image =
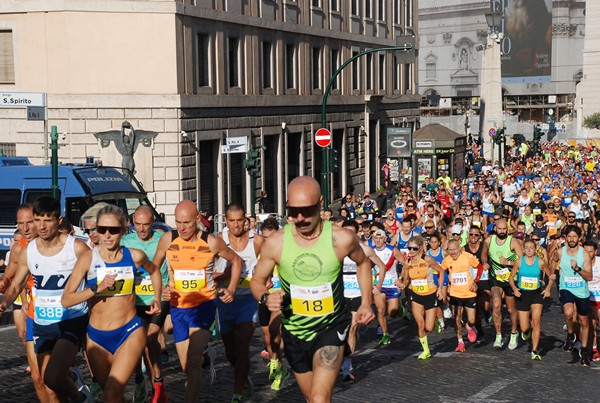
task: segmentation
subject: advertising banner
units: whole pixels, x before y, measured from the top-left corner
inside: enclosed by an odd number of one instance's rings
[[[404,127],[387,127],[387,158],[411,158],[412,128]]]

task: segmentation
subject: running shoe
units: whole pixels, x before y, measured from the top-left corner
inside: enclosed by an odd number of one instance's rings
[[[246,384],[244,386],[242,393],[241,392],[242,397],[246,397],[247,398],[251,396],[253,392],[253,384],[250,378],[248,377]]]
[[[581,342],[578,340],[574,343],[573,348],[575,350],[580,350],[581,348]]]
[[[508,349],[513,350],[517,348],[518,346],[518,333],[511,333],[510,338],[509,344],[508,345]]]
[[[99,396],[102,392],[102,388],[98,382],[97,381],[93,381],[89,386],[89,389],[94,399],[99,399]]]
[[[438,318],[435,319],[434,329],[437,333],[441,333],[442,330],[440,322]]]
[[[92,402],[94,397],[93,396],[88,387],[83,381],[83,379],[82,375],[80,371],[77,367],[71,367],[71,371],[74,377],[75,377],[74,382],[79,392],[83,394],[84,395],[86,399],[85,401]]]
[[[275,380],[279,374],[281,370],[282,366],[279,360],[274,359],[276,360],[270,360],[269,363],[269,379],[271,380]]]
[[[565,342],[563,347],[565,351],[570,352],[572,352],[574,348],[574,345],[576,341],[576,337],[574,333],[566,335],[568,336]]]
[[[29,366],[27,366],[25,370],[26,373],[31,373],[31,367]]]
[[[600,355],[597,348],[594,348],[592,352],[591,361],[596,361],[594,362],[600,361]]]
[[[290,372],[283,366],[281,366],[281,368],[278,372],[277,376],[274,380],[271,386],[271,389],[277,391],[282,389],[286,380],[291,376]]]
[[[585,349],[581,349],[579,354],[580,356],[580,365],[589,367],[590,365],[590,360],[588,356],[587,352]]]
[[[455,352],[465,352],[466,350],[466,348],[464,342],[459,342],[455,350]]]
[[[164,382],[155,382],[153,387],[154,389],[154,393],[151,402],[154,403],[166,403],[168,402],[168,398],[165,385],[164,386]]]
[[[143,382],[136,383],[135,385],[133,401],[135,403],[144,403],[147,401],[148,395],[148,391],[146,385],[145,376],[142,381]]]
[[[447,304],[446,306],[443,310],[443,317],[446,319],[452,319],[453,315],[452,316],[452,312],[449,306]]]
[[[377,332],[377,336],[382,336],[384,332],[383,331],[381,327],[379,326],[378,325]]]
[[[231,403],[240,403],[242,402],[242,398],[238,396],[234,396],[233,398],[232,396]]]
[[[356,380],[355,376],[351,373],[347,373],[343,378],[343,381],[346,382],[352,382]]]
[[[382,336],[382,337],[379,342],[380,345],[387,345],[391,343],[391,338],[389,335],[389,333],[384,333]]]
[[[475,343],[477,340],[477,334],[476,329],[470,326],[467,326],[468,332],[468,339],[471,343]]]
[[[209,379],[209,385],[213,385],[216,378],[215,362],[216,358],[216,351],[213,347],[209,346],[205,349],[204,355],[205,361],[203,367],[205,373]]]
[[[541,360],[542,358],[538,350],[532,350],[531,353],[531,359],[534,360]]]
[[[525,332],[521,332],[521,339],[524,341],[526,341],[530,339],[532,330],[531,327],[529,330]]]
[[[501,349],[503,346],[502,335],[497,333],[495,341],[493,345],[494,349],[495,348]]]
[[[423,351],[418,357],[419,360],[425,360],[431,357],[431,354],[429,350],[425,351]]]
[[[268,362],[270,360],[270,356],[269,352],[265,349],[263,349],[260,354],[261,359],[266,362]]]
[[[481,331],[477,331],[477,336],[476,341],[477,343],[481,343],[484,339],[484,335],[485,337],[483,330],[479,330]]]

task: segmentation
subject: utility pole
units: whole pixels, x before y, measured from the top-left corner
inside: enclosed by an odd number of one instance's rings
[[[51,136],[50,134],[51,142],[50,146],[51,152],[51,160],[52,182],[52,187],[51,185],[52,193],[52,197],[59,201],[58,173],[58,137],[57,126],[51,126]]]

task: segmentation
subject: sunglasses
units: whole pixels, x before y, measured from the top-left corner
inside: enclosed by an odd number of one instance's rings
[[[462,234],[458,233],[452,233],[453,236],[459,236]]]
[[[320,202],[317,202],[317,203],[311,206],[297,207],[287,206],[288,214],[289,217],[294,218],[298,217],[298,215],[302,214],[304,218],[305,217],[309,217],[315,214],[316,212],[320,207]]]
[[[98,226],[97,225],[96,230],[99,234],[104,234],[108,231],[111,235],[115,235],[120,233],[123,227],[119,226]]]
[[[420,248],[421,247],[407,246],[407,250],[414,251],[418,251]]]
[[[432,229],[435,227],[433,226],[425,226],[425,229]]]
[[[573,218],[573,219],[577,217],[573,215],[574,216],[569,215],[568,218]]]
[[[90,234],[92,232],[96,231],[96,227],[90,227],[92,228],[87,228],[83,229],[84,234]]]
[[[530,238],[534,241],[540,241],[540,238]]]
[[[469,233],[469,236],[475,237],[479,237],[481,235],[479,234],[473,233]]]

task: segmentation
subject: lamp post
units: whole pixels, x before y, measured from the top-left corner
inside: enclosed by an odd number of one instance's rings
[[[503,37],[501,30],[503,16],[501,11],[496,9],[492,9],[494,2],[491,2],[491,11],[485,14],[486,20],[489,30],[483,52],[481,82],[481,109],[482,133],[479,134],[483,139],[483,154],[485,159],[493,160],[492,149],[492,140],[488,134],[491,128],[500,128],[504,126],[502,104],[501,49],[501,44]]]

